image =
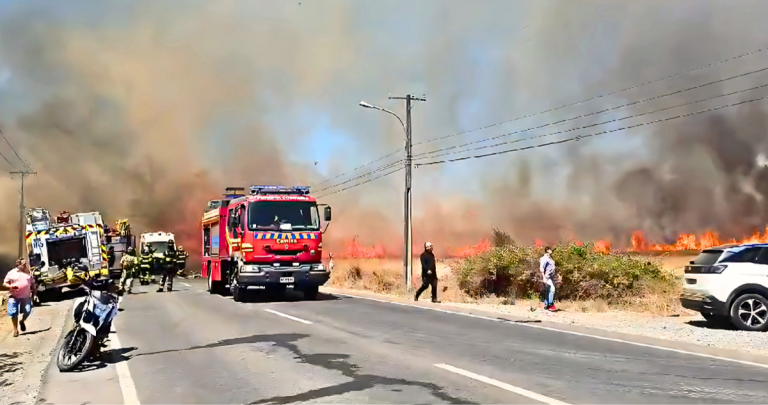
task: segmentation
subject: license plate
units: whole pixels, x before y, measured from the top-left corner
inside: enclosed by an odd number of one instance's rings
[[[293,283],[294,281],[294,277],[281,277],[280,280],[281,283]]]

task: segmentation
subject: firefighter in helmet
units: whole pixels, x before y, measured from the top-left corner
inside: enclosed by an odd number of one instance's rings
[[[154,258],[149,244],[145,244],[142,250],[141,254],[139,258],[139,273],[140,283],[143,285],[149,284],[151,280],[152,276],[152,270]]]
[[[122,275],[120,281],[120,290],[129,294],[132,294],[133,282],[136,271],[139,266],[139,263],[136,257],[135,249],[131,247],[122,258],[120,263],[122,270]]]
[[[186,261],[189,255],[183,248],[180,244],[177,248],[177,261],[176,259],[178,274],[180,277],[183,273],[185,269],[186,265]]]
[[[169,240],[167,244],[167,248],[163,255],[162,262],[162,275],[160,287],[157,292],[171,292],[173,284],[173,279],[177,271],[177,259],[178,253],[175,247],[173,240]]]

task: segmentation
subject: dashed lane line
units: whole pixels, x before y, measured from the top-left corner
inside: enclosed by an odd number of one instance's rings
[[[539,329],[574,335],[615,342],[656,349],[666,351],[696,356],[723,361],[768,369],[768,364],[764,364],[695,352],[642,343],[615,338],[611,338],[585,333],[559,329],[527,323],[521,323],[499,318],[494,318],[431,307],[408,304],[409,303],[396,302],[356,295],[333,292],[332,294],[337,295],[374,301],[429,310],[446,313],[476,318],[496,322],[500,322],[512,325]]]
[[[305,320],[289,315],[276,311],[269,309],[264,309],[264,311],[283,317],[289,319],[302,323],[307,324],[312,324],[312,322]]]
[[[484,383],[509,391],[546,404],[555,405],[567,405],[567,403],[515,386],[487,377],[445,364],[434,364],[434,366]]]

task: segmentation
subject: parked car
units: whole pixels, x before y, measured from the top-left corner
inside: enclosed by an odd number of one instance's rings
[[[684,281],[684,291],[680,298],[682,306],[688,309],[700,312],[705,319],[714,324],[730,323],[737,328],[746,331],[768,331],[768,244],[745,244],[741,245],[731,244],[705,249],[685,268]]]

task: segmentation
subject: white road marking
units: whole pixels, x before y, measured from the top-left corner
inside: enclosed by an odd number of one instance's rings
[[[521,326],[546,330],[609,341],[622,343],[661,350],[696,356],[757,367],[768,369],[768,364],[764,364],[700,353],[677,349],[636,342],[615,338],[611,338],[579,332],[558,329],[539,325],[535,325],[528,323],[519,323],[514,321],[483,316],[429,307],[389,301],[361,296],[333,292],[336,295],[364,299],[368,300],[418,308],[482,319],[496,322],[500,322],[517,326]]]
[[[134,382],[132,378],[126,361],[122,361],[115,364],[118,378],[123,397],[123,403],[127,405],[138,405],[140,404]],[[118,350],[122,347],[116,332],[110,336],[111,346],[111,350]]]
[[[192,286],[186,283],[181,282],[179,283],[187,287],[191,287]]]
[[[264,309],[264,311],[272,313],[276,315],[290,319],[299,322],[306,324],[312,324],[312,322],[305,320],[289,315],[276,311],[269,309]]]
[[[530,391],[487,377],[480,375],[458,368],[445,364],[434,364],[436,367],[458,374],[492,385],[497,387],[535,400],[544,403],[552,405],[567,405],[567,403]]]

